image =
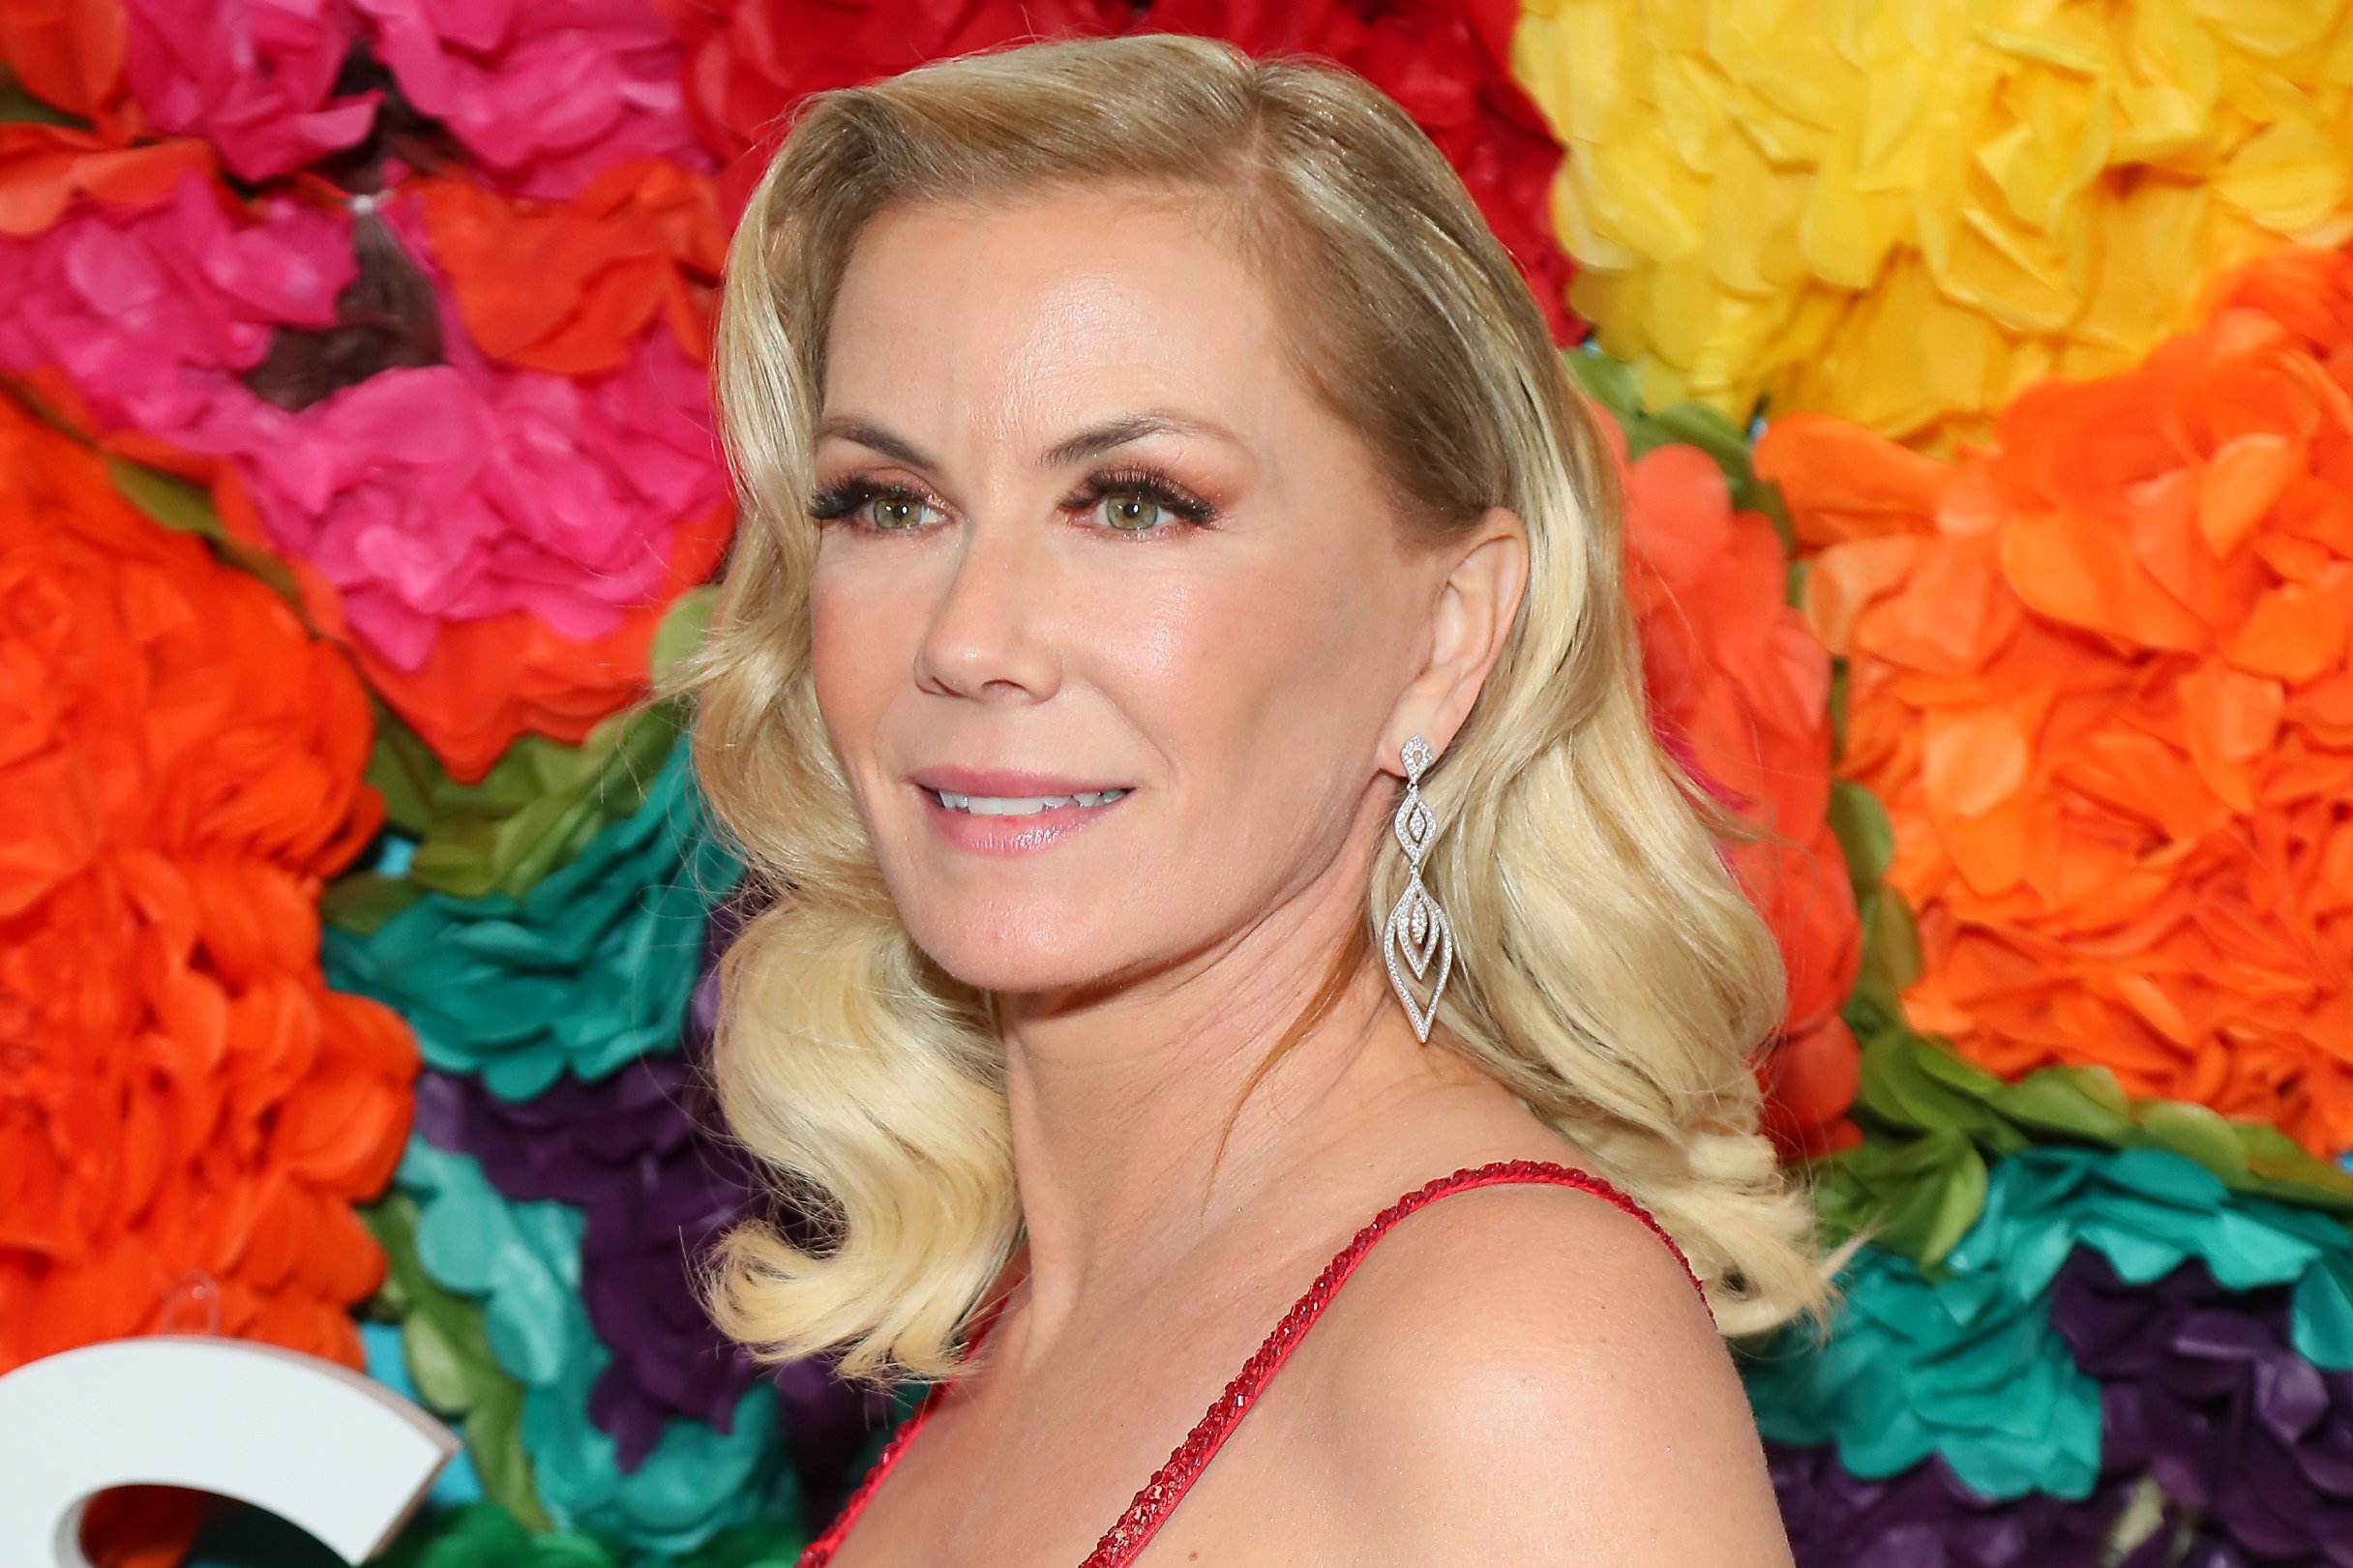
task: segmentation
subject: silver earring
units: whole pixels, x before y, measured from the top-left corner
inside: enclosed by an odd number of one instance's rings
[[[1438,826],[1418,788],[1419,780],[1433,759],[1427,740],[1415,733],[1402,745],[1401,759],[1407,773],[1407,787],[1393,818],[1393,830],[1409,863],[1407,885],[1389,913],[1383,932],[1383,957],[1389,976],[1418,1039],[1425,1044],[1451,969],[1453,941],[1448,918],[1421,882],[1421,868]],[[1403,970],[1409,968],[1416,981],[1425,977],[1435,963],[1436,974],[1427,1007],[1417,1006]]]

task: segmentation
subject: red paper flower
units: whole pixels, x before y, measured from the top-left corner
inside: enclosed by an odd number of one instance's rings
[[[1786,1020],[1760,1065],[1768,1131],[1787,1160],[1806,1159],[1860,1141],[1860,1132],[1844,1115],[1857,1087],[1858,1049],[1839,1014],[1861,963],[1860,928],[1843,851],[1828,821],[1832,767],[1829,652],[1783,594],[1787,558],[1770,520],[1755,512],[1734,512],[1722,471],[1696,447],[1671,443],[1655,448],[1624,470],[1628,593],[1640,628],[1653,724],[1697,778],[1747,820],[1772,836],[1733,849],[1734,869],[1774,933],[1789,982]]]
[[[1159,0],[1147,8],[1118,0],[981,0],[972,5],[938,6],[908,0],[659,0],[673,15],[686,53],[686,109],[698,132],[730,164],[721,183],[722,203],[730,216],[739,212],[791,104],[811,92],[872,81],[936,59],[1036,37],[1099,36],[1145,28],[1226,39],[1256,54],[1307,51],[1349,66],[1399,102],[1446,155],[1533,287],[1560,343],[1580,340],[1586,330],[1564,304],[1570,265],[1550,225],[1550,191],[1562,154],[1542,116],[1508,72],[1509,42],[1518,12],[1511,0],[1309,0],[1261,7],[1219,0]]]

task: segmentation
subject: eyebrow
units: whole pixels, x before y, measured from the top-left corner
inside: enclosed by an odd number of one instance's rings
[[[1196,435],[1220,440],[1246,451],[1246,445],[1228,428],[1206,419],[1167,410],[1146,410],[1118,416],[1079,431],[1046,449],[1038,459],[1042,466],[1060,467],[1082,462],[1129,443],[1155,434]],[[817,437],[834,436],[855,442],[911,467],[933,469],[939,465],[929,455],[890,430],[867,421],[836,416],[821,421]]]

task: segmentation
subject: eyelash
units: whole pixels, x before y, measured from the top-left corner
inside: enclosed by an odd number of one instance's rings
[[[1134,496],[1157,505],[1188,526],[1206,526],[1216,518],[1215,509],[1154,468],[1123,467],[1090,472],[1078,492],[1061,503],[1066,510],[1090,510],[1110,496]],[[822,523],[854,518],[870,502],[880,499],[905,500],[927,506],[935,505],[925,493],[905,486],[878,483],[857,475],[821,489],[812,499],[808,512],[813,520]],[[1160,523],[1147,529],[1121,529],[1106,524],[1105,531],[1140,537],[1177,530]],[[853,519],[849,525],[866,533],[916,532],[917,527],[884,528]]]

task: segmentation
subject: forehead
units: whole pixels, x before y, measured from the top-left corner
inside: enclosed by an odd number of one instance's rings
[[[1280,370],[1272,310],[1264,282],[1228,240],[1203,198],[1105,187],[1062,192],[986,205],[921,204],[885,209],[862,229],[841,284],[829,329],[824,400],[831,408],[885,409],[908,423],[955,411],[985,426],[1029,429],[1116,406],[1159,402],[1213,402],[1231,425],[1266,424],[1293,394]]]

